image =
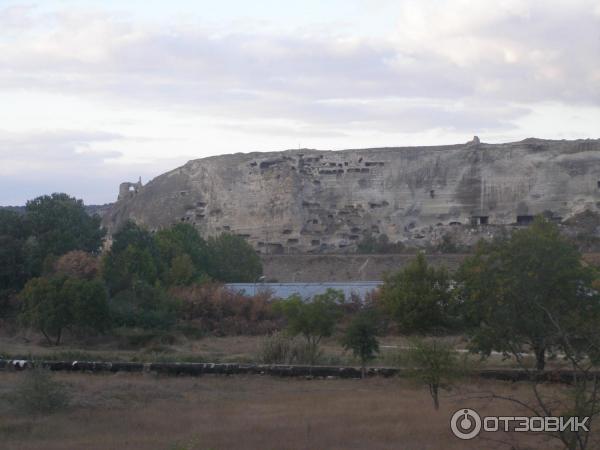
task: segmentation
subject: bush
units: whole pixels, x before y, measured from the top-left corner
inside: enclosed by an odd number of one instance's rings
[[[258,359],[261,363],[268,364],[302,364],[313,365],[322,360],[323,354],[318,345],[280,332],[276,332],[264,338],[259,345]]]
[[[323,359],[324,355],[322,350],[318,344],[300,339],[293,339],[291,348],[290,363],[309,365],[319,364]]]
[[[436,410],[439,409],[439,389],[449,389],[453,381],[462,374],[457,354],[452,345],[443,342],[437,339],[413,339],[406,356],[406,361],[408,365],[407,375],[418,383],[427,385],[429,389]]]
[[[110,306],[112,319],[117,326],[133,327],[137,327],[145,329],[170,329],[175,323],[177,319],[179,308],[178,302],[176,301],[160,288],[149,285],[143,282],[136,282],[131,289],[120,292],[111,299]]]
[[[14,391],[10,396],[13,405],[18,412],[30,415],[43,415],[50,414],[65,409],[69,404],[69,396],[65,386],[61,383],[55,381],[48,370],[37,367],[22,374],[22,378],[16,386]]]
[[[351,349],[355,357],[359,357],[361,364],[361,374],[364,379],[366,368],[366,363],[374,358],[379,351],[379,343],[377,339],[378,327],[376,314],[374,310],[366,310],[358,313],[352,320],[343,337],[342,344],[346,350]]]
[[[287,336],[280,332],[276,332],[267,336],[260,342],[259,347],[258,359],[261,363],[268,364],[285,364],[290,362],[292,353],[292,340]]]
[[[79,331],[87,331],[92,330],[101,332],[107,329],[110,323],[106,288],[100,280],[85,280],[56,276],[51,278],[34,278],[30,280],[20,294],[22,302],[21,322],[38,330],[45,336],[49,343],[59,345],[64,329],[75,328]]]
[[[443,268],[436,268],[429,265],[421,252],[410,264],[397,273],[386,277],[381,292],[381,299],[388,313],[398,325],[400,331],[407,333],[422,332],[435,332],[455,326],[451,288],[452,284],[447,271]]]
[[[58,274],[74,278],[81,279],[91,280],[95,278],[99,275],[100,267],[100,262],[98,258],[91,254],[80,250],[76,250],[67,253],[58,258],[54,263],[54,271]]]
[[[242,237],[235,235],[225,233],[218,236],[209,238],[208,243],[208,248],[210,257],[209,270],[209,275],[223,282],[253,282],[261,275],[263,270],[261,261],[258,255],[252,246]]]
[[[194,324],[199,330],[221,336],[226,335],[262,335],[270,333],[281,328],[282,324],[281,315],[274,310],[272,301],[269,294],[259,294],[255,296],[247,296],[241,293],[230,290],[218,283],[210,282],[202,284],[197,284],[187,287],[174,287],[169,291],[171,296],[180,300],[181,310],[181,318]]]
[[[377,239],[370,234],[367,234],[360,242],[357,246],[357,253],[362,254],[384,254],[401,253],[406,250],[404,245],[401,242],[391,243],[387,235],[383,234],[379,235]]]

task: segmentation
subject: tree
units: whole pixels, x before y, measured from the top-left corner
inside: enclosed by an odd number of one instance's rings
[[[49,255],[60,256],[72,250],[81,250],[93,253],[99,251],[106,231],[100,225],[101,220],[99,216],[89,216],[85,210],[83,202],[67,195],[62,193],[55,193],[51,195],[41,196],[27,202],[26,207],[26,218],[33,240],[30,244],[31,250],[32,266],[34,275],[40,275],[45,257]]]
[[[73,324],[72,312],[67,301],[61,294],[61,288],[64,282],[64,278],[60,277],[53,278],[34,278],[28,281],[20,295],[23,303],[22,312],[20,318],[23,324],[34,328],[41,332],[50,344],[59,345],[63,331],[68,325]]]
[[[86,331],[90,330],[101,332],[106,331],[109,327],[111,322],[109,308],[107,290],[103,282],[97,279],[93,280],[89,280],[73,278],[67,278],[61,289],[61,295],[68,304],[72,321],[70,325],[80,331]]]
[[[112,247],[105,255],[102,262],[103,277],[106,282],[110,292],[113,295],[120,291],[129,289],[137,282],[142,282],[152,285],[157,281],[162,270],[163,264],[155,241],[149,232],[132,222],[127,222],[118,232],[114,234]]]
[[[166,281],[168,285],[183,286],[191,284],[198,277],[196,269],[191,258],[187,253],[183,253],[174,257],[171,262],[169,270],[167,274]]]
[[[287,331],[294,336],[299,335],[303,336],[314,355],[316,355],[321,338],[331,336],[335,328],[336,322],[340,314],[340,305],[344,300],[343,292],[332,289],[327,289],[326,293],[314,296],[312,301],[305,301],[298,295],[294,295],[278,304],[278,307],[285,317],[287,321]]]
[[[434,404],[434,409],[439,410],[439,389],[449,389],[453,381],[459,376],[461,372],[456,353],[450,344],[445,343],[438,339],[413,339],[407,352],[407,360],[408,366],[407,375],[419,383],[427,385]]]
[[[532,369],[522,358],[517,358],[517,365],[527,376],[524,381],[531,390],[533,395],[512,395],[508,393],[500,393],[479,394],[475,397],[512,403],[518,407],[526,409],[530,415],[541,417],[587,418],[587,428],[547,430],[545,434],[561,442],[564,448],[570,450],[600,449],[600,438],[594,428],[600,415],[600,378],[598,374],[600,367],[600,335],[597,330],[600,323],[598,311],[590,310],[583,315],[581,310],[575,310],[565,315],[556,315],[544,306],[542,319],[548,324],[548,332],[554,332],[554,339],[568,370],[563,371],[564,383],[559,390],[553,383],[548,383],[546,377],[536,369]]]
[[[189,255],[195,267],[200,271],[205,271],[208,265],[209,253],[208,244],[200,235],[196,229],[192,225],[185,223],[179,223],[168,228],[158,231],[155,236],[156,244],[160,252],[162,258],[170,261],[177,256],[184,254]]]
[[[26,258],[25,245],[27,237],[27,227],[25,222],[23,216],[13,211],[0,209],[0,317],[4,316],[9,312],[4,309],[3,305],[8,305],[8,299],[23,287],[28,277],[28,267]]]
[[[168,270],[164,272],[163,281],[168,285],[188,285],[200,279],[205,276],[209,268],[210,262],[209,250],[206,242],[192,225],[180,223],[165,229],[158,231],[155,236],[156,245],[160,253],[161,258]]]
[[[138,327],[146,329],[168,329],[174,324],[177,318],[179,307],[178,303],[170,297],[159,287],[150,285],[143,281],[137,279],[130,288],[121,291],[112,298],[110,304],[112,318],[117,326],[134,327]]]
[[[378,328],[377,325],[377,318],[374,310],[365,310],[358,313],[352,320],[343,337],[342,344],[346,350],[351,349],[355,357],[359,357],[361,364],[361,374],[364,379],[365,376],[367,362],[371,361],[379,351],[379,343],[377,339]]]
[[[209,238],[208,245],[210,258],[209,271],[209,275],[218,280],[225,282],[254,282],[262,273],[262,265],[259,257],[253,248],[240,236],[224,233],[215,238],[213,237]]]
[[[595,320],[599,307],[598,294],[592,289],[593,273],[591,269],[582,265],[581,256],[575,247],[559,234],[558,226],[539,216],[529,228],[515,232],[510,238],[488,243],[480,243],[473,256],[464,261],[457,275],[460,288],[460,298],[466,322],[470,325],[471,347],[483,355],[489,355],[492,350],[500,351],[521,361],[526,353],[534,351],[537,370],[544,370],[547,352],[553,353],[562,347],[555,328],[547,319],[548,314],[565,320],[570,318],[571,324],[562,323],[569,333],[582,325],[582,321]]]
[[[65,329],[77,327],[81,329],[101,331],[105,330],[109,323],[107,292],[104,286],[99,280],[92,281],[72,279],[61,276],[47,278],[34,278],[28,281],[20,295],[22,302],[22,311],[20,317],[23,324],[30,326],[40,331],[50,344],[59,345]]]
[[[451,325],[451,318],[452,296],[450,279],[446,270],[442,268],[437,269],[429,266],[423,254],[419,253],[415,259],[405,268],[393,275],[386,277],[381,292],[381,297],[385,308],[398,325],[401,331],[409,333],[434,331]]]
[[[59,274],[79,279],[91,280],[97,277],[100,269],[98,257],[89,253],[80,250],[77,250],[66,253],[57,259],[54,265],[54,271]]]

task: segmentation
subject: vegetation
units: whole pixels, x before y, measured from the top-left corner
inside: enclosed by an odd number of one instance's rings
[[[29,233],[27,245],[27,251],[32,275],[36,276],[42,273],[44,262],[50,257],[57,257],[73,250],[80,250],[92,253],[99,251],[106,231],[100,227],[100,216],[89,216],[85,210],[83,202],[67,195],[55,193],[56,194],[42,196],[27,202],[25,219]]]
[[[401,332],[409,333],[420,332],[435,332],[451,327],[453,318],[452,313],[453,308],[450,277],[444,268],[437,269],[429,266],[423,254],[419,253],[415,259],[402,270],[386,278],[382,288],[381,297],[385,310],[397,324]]]
[[[355,357],[360,358],[362,376],[364,379],[366,371],[366,365],[369,361],[373,360],[375,356],[379,351],[379,343],[377,339],[378,327],[376,314],[373,309],[367,309],[360,312],[353,318],[343,337],[342,344],[346,350],[352,350]]]
[[[193,297],[202,290],[199,286],[209,286],[210,296],[216,293],[211,281],[254,281],[262,272],[260,260],[250,245],[240,236],[222,235],[205,241],[190,224],[178,224],[152,233],[132,222],[127,222],[114,234],[110,250],[98,257],[105,232],[100,226],[100,217],[87,214],[81,201],[64,194],[54,194],[30,200],[22,214],[7,210],[0,210],[0,320],[13,320],[17,315],[20,324],[35,329],[44,335],[49,343],[59,345],[66,329],[75,337],[82,337],[91,333],[105,332],[114,327],[128,327],[163,330],[173,327],[181,317],[199,306],[198,299]],[[226,333],[237,326],[237,332],[246,332],[253,327],[250,322],[271,321],[274,316],[265,302],[251,301],[244,305],[240,297],[234,313],[212,300],[200,301],[214,311],[202,318],[203,325],[210,323],[213,330],[220,328]],[[244,316],[247,323],[241,327],[238,319],[228,326],[230,316]],[[191,303],[182,307],[182,298]],[[215,326],[222,318],[225,324]],[[267,324],[264,330],[273,328]]]
[[[560,317],[565,331],[569,333],[600,323],[600,303],[597,291],[593,289],[594,274],[592,270],[581,263],[581,256],[575,247],[561,236],[556,225],[540,217],[528,228],[516,232],[508,239],[479,245],[474,255],[465,261],[457,276],[460,283],[460,298],[465,319],[470,326],[471,347],[485,356],[496,350],[522,360],[522,355],[530,351],[535,353],[537,370],[544,370],[547,355],[560,351],[564,353],[565,347],[553,323],[547,317]]]
[[[208,246],[211,263],[210,268],[208,272],[210,276],[224,282],[255,282],[262,273],[262,265],[260,259],[252,247],[240,236],[224,233],[215,238],[211,237],[208,241]]]
[[[432,398],[435,410],[439,410],[439,393],[440,389],[449,389],[461,372],[456,352],[452,345],[445,343],[438,339],[412,339],[410,348],[407,353],[406,360],[408,367],[408,375],[417,382],[428,386],[430,394]]]
[[[318,355],[319,344],[322,338],[331,336],[335,329],[336,323],[340,316],[340,306],[344,301],[344,296],[342,292],[332,289],[328,289],[324,294],[314,296],[313,300],[307,301],[303,300],[300,296],[294,295],[284,301],[280,302],[277,307],[283,314],[287,321],[287,330],[290,335],[294,336],[301,335],[305,340],[307,344],[307,352],[313,355],[312,359],[316,359]]]
[[[13,407],[17,412],[28,415],[48,415],[65,409],[69,404],[69,395],[64,384],[54,380],[52,376],[48,370],[37,367],[29,370],[21,377],[10,396],[11,403]]]
[[[401,242],[391,243],[387,235],[385,234],[380,234],[376,239],[372,234],[367,234],[359,243],[357,246],[357,253],[362,254],[382,254],[401,253],[406,250],[404,246]]]
[[[20,318],[22,323],[38,330],[43,334],[49,343],[60,344],[61,338],[65,329],[104,331],[109,323],[108,304],[107,295],[104,285],[98,280],[89,281],[57,276],[49,278],[33,278],[26,285],[20,295],[23,303]]]

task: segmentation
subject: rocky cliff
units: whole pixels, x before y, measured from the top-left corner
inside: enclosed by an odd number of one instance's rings
[[[324,252],[350,250],[366,235],[387,235],[391,241],[411,242],[430,238],[436,229],[462,225],[472,226],[526,224],[537,214],[545,213],[560,222],[586,210],[598,211],[600,206],[600,140],[553,141],[534,139],[504,144],[485,144],[476,139],[464,145],[323,151],[305,149],[277,152],[224,155],[194,160],[143,185],[139,183],[122,183],[118,200],[104,217],[104,224],[112,232],[128,218],[153,230],[179,221],[194,224],[204,236],[227,232],[242,235],[262,253]]]

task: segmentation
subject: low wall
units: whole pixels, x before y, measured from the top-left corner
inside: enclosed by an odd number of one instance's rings
[[[349,254],[342,255],[328,254],[299,254],[295,255],[261,255],[264,273],[267,280],[285,283],[296,282],[332,282],[355,281],[370,281],[383,280],[385,274],[397,271],[404,267],[415,258],[415,254],[387,254],[383,255]],[[426,258],[430,264],[437,267],[444,266],[452,273],[457,269],[468,254],[425,254]],[[585,262],[593,265],[600,266],[600,253],[586,253],[584,257]]]
[[[366,281],[383,280],[385,273],[397,271],[407,265],[416,256],[412,254],[399,254],[371,255],[300,254],[296,255],[261,255],[264,273],[267,280],[281,282],[319,282]],[[429,263],[435,266],[445,266],[451,271],[456,270],[467,255],[461,254],[433,254],[425,256]]]
[[[105,372],[112,373],[121,372],[140,373],[144,372],[175,376],[181,375],[196,376],[208,374],[233,375],[237,374],[254,375],[266,375],[286,377],[333,378],[361,378],[361,370],[357,367],[289,365],[240,364],[232,363],[225,364],[209,363],[152,363],[61,361],[39,361],[35,363],[51,371],[83,372],[100,373]],[[485,369],[474,371],[471,375],[483,378],[517,382],[534,379],[538,381],[544,381],[562,383],[570,383],[573,378],[574,372],[570,370],[553,370],[536,373],[518,369]],[[23,371],[34,367],[34,362],[27,360],[8,360],[0,359],[0,370],[10,370]],[[371,367],[366,369],[366,376],[381,376],[385,377],[398,376],[403,376],[405,369],[397,368]],[[588,377],[598,376],[599,372],[589,372]]]

